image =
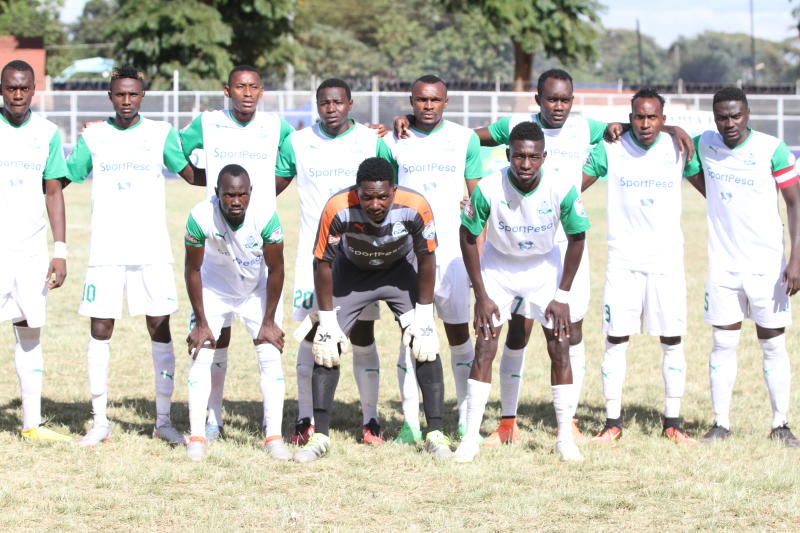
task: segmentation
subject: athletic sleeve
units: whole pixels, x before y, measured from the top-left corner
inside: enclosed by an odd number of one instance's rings
[[[83,136],[81,136],[71,154],[67,163],[69,179],[73,182],[82,183],[92,170],[93,166],[91,151],[85,141]]]
[[[479,183],[473,190],[472,194],[469,200],[462,210],[461,219],[462,224],[472,234],[477,236],[482,232],[488,219],[490,212],[490,203],[485,197],[482,192]]]
[[[261,233],[262,239],[264,244],[277,244],[282,243],[284,239],[283,230],[278,217],[277,212],[275,212],[269,221],[262,230]]]
[[[602,178],[607,175],[608,168],[607,155],[604,142],[600,142],[591,151],[583,168],[584,173],[590,176]]]
[[[276,176],[290,179],[295,177],[296,173],[296,157],[291,139],[292,139],[290,135],[280,144],[275,172]]]
[[[187,159],[195,149],[203,149],[203,137],[202,114],[200,114],[185,128],[180,131],[179,135],[184,155]]]
[[[590,144],[594,145],[599,143],[603,141],[604,135],[608,125],[607,123],[598,121],[588,118],[587,119],[588,124],[590,132]]]
[[[509,129],[511,117],[507,116],[502,118],[488,126],[488,130],[492,139],[499,144],[508,144],[509,137],[510,133]]]
[[[171,127],[166,137],[163,152],[163,163],[166,168],[172,172],[177,173],[181,171],[187,166],[188,162],[187,157],[184,155],[177,132]]]
[[[420,201],[413,204],[416,214],[413,221],[407,226],[411,237],[413,241],[413,246],[415,254],[426,254],[433,253],[438,245],[436,233],[435,223],[431,209],[427,201],[421,195],[417,195]]]
[[[204,246],[206,238],[205,232],[203,230],[190,213],[187,221],[184,242],[187,246],[199,247]]]
[[[43,174],[43,179],[47,180],[68,177],[69,173],[64,156],[60,133],[56,128],[49,144],[49,154]]]
[[[565,233],[570,235],[584,232],[588,230],[591,226],[580,197],[575,187],[573,185],[560,203],[560,220]]]
[[[795,184],[800,180],[795,169],[795,157],[789,150],[784,141],[780,141],[771,159],[771,166],[772,174],[779,188],[785,188]]]
[[[693,138],[695,150],[693,156],[690,160],[687,160],[683,175],[685,177],[689,177],[693,176],[697,174],[702,171],[702,166],[700,156],[700,152],[699,145],[700,137],[699,135]]]
[[[337,255],[340,242],[344,232],[344,225],[341,220],[338,210],[332,203],[339,195],[337,194],[328,201],[323,211],[318,228],[314,249],[314,257],[318,260],[333,263]]]
[[[280,119],[280,128],[279,147],[286,140],[289,135],[296,130],[282,117]]]
[[[390,148],[383,139],[379,137],[376,144],[376,156],[385,160],[389,162],[392,166],[394,171],[395,179],[395,183],[397,182],[398,166]]]
[[[484,171],[481,153],[480,141],[476,133],[472,132],[468,144],[466,157],[465,174],[464,176],[466,180],[470,180],[479,179],[487,175],[488,173]]]

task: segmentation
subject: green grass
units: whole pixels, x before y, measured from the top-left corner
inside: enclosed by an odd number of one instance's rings
[[[226,392],[226,440],[213,444],[208,459],[199,465],[186,460],[184,449],[172,449],[149,438],[154,416],[152,361],[143,317],[118,320],[112,343],[109,416],[115,423],[114,442],[88,450],[67,444],[24,443],[18,436],[21,415],[17,381],[12,362],[13,336],[8,324],[0,330],[0,352],[4,357],[0,379],[0,508],[3,530],[194,530],[345,531],[372,529],[383,531],[684,530],[797,530],[800,518],[800,450],[785,449],[769,441],[769,404],[761,372],[761,358],[752,323],[745,326],[739,351],[739,375],[733,402],[734,437],[720,445],[682,449],[660,438],[663,395],[658,339],[635,335],[628,352],[628,378],[623,399],[625,438],[612,449],[584,449],[584,464],[561,464],[553,452],[555,422],[550,396],[548,360],[540,331],[535,330],[528,352],[520,411],[521,443],[481,453],[473,464],[438,463],[412,447],[369,447],[357,443],[361,423],[357,393],[349,361],[344,363],[333,420],[333,455],[310,465],[271,462],[260,450],[261,403],[254,351],[242,325],[235,324]],[[86,428],[90,413],[85,357],[89,320],[76,314],[87,260],[90,185],[69,186],[66,194],[70,256],[67,285],[51,294],[43,341],[46,369],[43,411],[51,427],[78,437]],[[700,196],[686,189],[683,221],[689,305],[689,333],[685,339],[689,370],[683,413],[690,434],[704,433],[712,421],[707,376],[710,330],[702,321],[703,286],[705,277],[705,207]],[[604,187],[598,183],[584,198],[591,218],[592,305],[585,323],[587,374],[579,415],[584,431],[591,433],[602,427],[604,412],[599,370],[603,346],[599,314],[605,263]],[[185,339],[189,308],[182,281],[182,227],[189,209],[204,193],[173,180],[168,185],[168,209],[181,308],[171,321],[178,362],[173,420],[180,429],[188,428]],[[382,356],[381,411],[385,432],[392,437],[401,425],[395,367],[398,333],[386,309],[376,334]],[[296,343],[289,337],[295,323],[286,319],[288,344],[283,356],[288,388],[283,431],[288,436],[296,410],[294,370]],[[293,187],[280,198],[279,209],[287,233],[286,264],[292,266],[298,225],[297,195]],[[454,389],[446,355],[446,429],[455,430]],[[500,414],[497,378],[482,431],[491,432]],[[787,336],[790,354],[798,353],[798,335],[792,329]],[[292,269],[286,279],[285,316],[289,316]]]

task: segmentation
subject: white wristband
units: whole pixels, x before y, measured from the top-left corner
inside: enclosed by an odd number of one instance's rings
[[[338,327],[337,313],[335,309],[327,311],[320,310],[318,313],[320,326],[326,329],[333,329],[334,326]]]
[[[53,259],[62,259],[67,260],[67,246],[65,242],[59,241],[55,241],[53,248]]]
[[[568,304],[570,292],[563,290],[559,288],[554,295],[553,300],[559,303]]]
[[[433,320],[433,304],[425,304],[415,303],[415,321],[417,318],[422,319]]]

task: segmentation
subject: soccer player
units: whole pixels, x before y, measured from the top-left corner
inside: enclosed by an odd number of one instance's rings
[[[469,194],[484,174],[480,154],[480,143],[476,134],[470,129],[445,119],[443,115],[448,103],[446,84],[436,76],[426,75],[412,83],[410,100],[414,121],[409,137],[388,136],[387,142],[398,167],[397,183],[423,194],[430,203],[436,221],[439,240],[436,268],[436,285],[434,300],[438,316],[443,322],[451,354],[451,366],[455,382],[459,423],[458,432],[463,435],[466,421],[466,387],[474,352],[469,333],[469,283],[458,243],[458,230],[460,223],[460,202],[464,195],[465,182]],[[420,439],[416,386],[410,372],[412,364],[398,364],[398,375],[404,395],[403,404],[406,419],[400,437],[401,442],[414,442]]]
[[[715,415],[714,426],[700,439],[705,442],[728,438],[730,434],[730,404],[737,371],[736,352],[743,318],[755,321],[757,337],[763,354],[763,371],[772,407],[771,437],[789,446],[800,446],[800,442],[788,427],[791,377],[789,356],[786,348],[785,327],[791,324],[790,297],[800,289],[800,187],[794,165],[795,159],[783,140],[749,128],[749,108],[746,96],[741,89],[729,87],[714,94],[713,111],[717,131],[707,131],[695,139],[697,146],[693,163],[704,187],[708,211],[708,269],[705,297],[705,321],[712,326],[712,348],[709,367],[712,404]],[[784,255],[784,232],[778,207],[778,189],[786,204],[790,239],[790,256],[787,264]]]
[[[257,112],[258,103],[263,94],[264,88],[259,72],[253,66],[242,65],[233,67],[223,88],[224,95],[230,99],[230,109],[203,112],[186,128],[179,133],[184,153],[188,158],[196,149],[201,154],[199,164],[205,165],[205,172],[213,180],[226,164],[240,164],[248,170],[253,186],[253,206],[263,201],[266,212],[272,212],[275,208],[275,168],[279,148],[293,129],[284,119],[271,112]],[[223,426],[222,407],[224,384],[227,368],[228,349],[230,338],[230,324],[226,324],[218,341],[212,371],[212,388],[209,404],[207,436],[212,440],[219,436]],[[208,198],[214,194],[214,181],[206,183]]]
[[[278,195],[296,178],[300,201],[300,215],[301,221],[295,268],[292,319],[302,321],[318,309],[314,293],[312,245],[324,205],[333,194],[352,185],[358,166],[367,157],[378,156],[393,162],[392,154],[375,131],[348,118],[353,104],[350,88],[343,80],[329,79],[322,82],[316,91],[317,109],[321,122],[290,134],[281,145],[276,172],[276,186]],[[353,351],[353,371],[361,399],[363,422],[362,434],[364,443],[383,444],[377,409],[380,361],[374,338],[374,321],[380,317],[377,304],[365,308],[350,334]],[[313,325],[299,345],[297,357],[298,413],[295,429],[290,441],[296,444],[305,444],[314,430],[311,382],[314,360],[311,352],[315,329]]]
[[[111,438],[111,424],[107,418],[108,378],[111,339],[116,320],[122,317],[123,294],[127,292],[128,308],[130,316],[145,315],[147,328],[151,341],[156,393],[156,420],[152,436],[173,444],[185,444],[184,437],[170,422],[171,399],[174,388],[175,359],[168,317],[178,309],[169,237],[166,222],[163,168],[178,173],[190,183],[194,180],[194,173],[181,149],[178,135],[168,123],[145,118],[138,113],[145,95],[142,74],[128,65],[112,71],[108,94],[116,116],[105,121],[91,124],[83,131],[68,162],[70,180],[81,183],[92,173],[92,211],[89,259],[79,313],[90,318],[87,364],[93,415],[92,428],[77,443],[82,446],[94,446]]]
[[[285,386],[281,363],[284,334],[279,325],[281,312],[278,306],[284,278],[283,249],[283,232],[276,212],[250,205],[252,187],[248,173],[242,166],[233,164],[223,167],[218,176],[216,195],[199,203],[192,209],[187,222],[185,240],[186,253],[185,276],[187,289],[196,320],[187,340],[193,360],[189,372],[189,411],[191,434],[187,448],[187,456],[194,461],[201,461],[206,454],[208,442],[205,436],[205,425],[211,382],[211,369],[215,354],[214,347],[224,325],[239,315],[253,339],[260,372],[260,386],[263,398],[264,450],[275,459],[287,460],[292,457],[281,436],[281,428]]]
[[[41,400],[43,376],[43,355],[40,339],[46,316],[47,291],[62,286],[66,276],[65,212],[61,180],[67,176],[60,134],[56,125],[30,110],[35,90],[34,70],[26,61],[14,60],[5,65],[0,73],[0,88],[4,103],[0,113],[0,166],[4,169],[0,181],[0,219],[10,238],[0,258],[0,321],[11,320],[16,338],[14,359],[20,386],[23,417],[22,436],[29,439],[67,441],[72,440],[41,425]],[[48,261],[46,222],[42,216],[45,206],[54,240],[53,258]]]
[[[626,369],[626,352],[630,335],[641,331],[642,317],[646,318],[649,335],[659,335],[663,354],[662,369],[666,393],[663,435],[678,444],[691,445],[697,444],[680,427],[680,402],[685,389],[686,363],[681,337],[686,334],[686,291],[683,261],[683,235],[681,229],[681,187],[687,164],[686,157],[672,138],[662,133],[665,117],[663,111],[664,100],[654,89],[643,88],[632,97],[631,128],[617,143],[601,142],[593,149],[583,169],[583,189],[589,188],[600,177],[607,176],[608,256],[604,293],[602,323],[607,338],[601,370],[607,417],[604,429],[589,442],[608,445],[622,437],[621,398]]]
[[[471,462],[480,450],[480,426],[491,386],[492,363],[497,351],[498,337],[503,322],[510,320],[512,311],[542,324],[551,361],[551,385],[558,427],[556,450],[564,461],[577,461],[582,459],[572,434],[573,379],[569,356],[570,290],[583,253],[585,232],[591,227],[574,184],[540,171],[546,158],[544,133],[536,123],[522,122],[513,128],[509,138],[508,158],[510,166],[480,181],[463,211],[460,238],[464,259],[475,294],[474,326],[476,330],[475,358],[468,383],[467,406],[467,431],[455,454],[454,461]],[[558,244],[559,226],[569,240],[563,265]],[[483,254],[479,257],[477,239],[486,226],[487,230]]]
[[[442,416],[444,392],[443,376],[433,312],[435,269],[436,230],[431,209],[424,197],[410,189],[394,185],[394,167],[384,159],[373,157],[365,160],[357,167],[356,184],[329,198],[322,215],[314,249],[314,278],[320,318],[312,348],[315,359],[312,384],[316,431],[294,457],[297,462],[311,462],[327,454],[330,448],[329,427],[335,391],[338,383],[340,354],[347,343],[347,336],[364,308],[379,300],[385,301],[404,330],[404,341],[415,360],[415,373],[421,389],[428,430],[425,441],[425,449],[439,459],[452,456],[448,439],[442,432]]]

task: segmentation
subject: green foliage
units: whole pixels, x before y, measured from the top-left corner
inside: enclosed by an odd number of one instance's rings
[[[8,0],[0,3],[0,34],[24,37],[43,37],[45,46],[60,45],[66,42],[66,33],[58,17],[58,10],[62,3],[60,0]],[[70,54],[63,50],[52,50],[47,53],[47,72],[58,72],[67,66],[72,61]]]
[[[113,22],[114,14],[118,8],[114,0],[88,0],[80,17],[70,28],[70,32],[74,40],[81,44],[94,44],[107,42],[107,27]],[[91,47],[79,49],[82,57],[107,56],[111,53],[110,47]]]

